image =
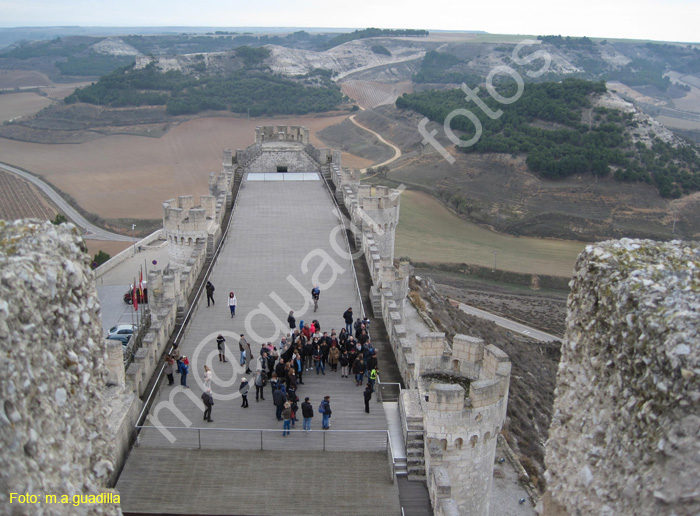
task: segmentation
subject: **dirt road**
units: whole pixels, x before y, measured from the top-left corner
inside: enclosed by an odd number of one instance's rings
[[[356,114],[349,117],[350,121],[358,127],[372,134],[383,143],[392,148],[395,153],[393,157],[379,164],[373,165],[374,168],[390,164],[400,158],[402,154],[401,150],[396,146],[389,142],[376,132],[364,126],[355,120]],[[364,168],[359,171],[362,173],[366,173],[367,168]],[[360,107],[361,111],[365,109]]]

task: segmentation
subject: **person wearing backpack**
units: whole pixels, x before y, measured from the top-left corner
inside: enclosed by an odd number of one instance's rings
[[[303,420],[303,429],[310,433],[311,429],[311,420],[314,414],[312,406],[310,402],[310,398],[306,397],[304,402],[301,405]]]
[[[322,423],[322,428],[327,431],[330,427],[330,418],[332,414],[330,403],[330,398],[331,398],[328,394],[321,403],[319,407],[319,413],[323,414]]]

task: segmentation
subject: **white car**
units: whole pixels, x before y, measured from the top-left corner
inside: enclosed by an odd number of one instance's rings
[[[137,331],[138,327],[132,324],[118,324],[110,329],[106,338],[110,340],[120,340],[124,344],[128,343],[133,333]]]

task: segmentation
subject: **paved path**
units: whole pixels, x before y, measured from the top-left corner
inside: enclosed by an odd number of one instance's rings
[[[40,179],[24,171],[6,164],[0,162],[0,168],[6,171],[16,174],[29,181],[41,189],[58,207],[68,218],[85,231],[83,235],[83,239],[114,241],[133,241],[132,237],[127,236],[114,233],[104,230],[90,223],[72,207],[50,186]]]
[[[561,342],[560,338],[545,332],[536,329],[493,314],[489,312],[464,304],[454,300],[449,300],[461,310],[472,315],[495,322],[498,325],[509,330],[519,333],[536,340],[544,342],[557,341]]]
[[[217,400],[213,412],[214,423],[207,424],[207,428],[274,429],[274,432],[262,432],[264,450],[292,446],[298,449],[322,449],[324,433],[327,449],[385,450],[387,422],[381,406],[372,399],[372,414],[365,414],[361,387],[356,387],[352,379],[340,378],[340,373],[327,370],[325,376],[307,372],[298,392],[299,398],[310,397],[315,411],[324,395],[330,395],[333,411],[331,432],[320,432],[320,415],[316,414],[313,421],[314,432],[309,435],[297,432],[286,438],[281,437],[281,423],[276,420],[269,385],[266,389],[266,400],[256,403],[253,388],[249,408],[243,410],[237,391],[242,375],[251,379],[237,363],[238,351],[237,336],[243,332],[251,344],[254,356],[258,358],[261,342],[279,343],[290,307],[295,310],[297,321],[319,319],[323,330],[340,329],[343,325],[342,313],[350,306],[358,308],[359,300],[344,241],[340,237],[329,193],[322,181],[288,181],[260,182],[246,180],[242,183],[229,235],[210,277],[215,287],[215,305],[207,308],[206,299],[200,299],[181,346],[182,352],[190,358],[189,393],[175,393],[175,403],[185,420],[166,408],[157,413],[158,420],[163,426],[203,427],[201,401],[203,366],[207,362],[214,370],[213,390]],[[202,447],[260,449],[261,432],[202,431],[184,429],[173,432],[176,447],[198,447],[201,435]],[[141,432],[142,446],[172,446],[159,430],[147,429]],[[215,339],[220,332],[227,338],[229,363],[219,362]],[[318,312],[314,314],[309,292],[315,282],[320,284],[321,294]],[[226,302],[228,291],[235,291],[238,300],[237,317],[231,318]],[[155,404],[165,407],[173,388],[166,385],[162,387]],[[368,435],[357,432],[368,429],[380,431]],[[349,433],[336,433],[335,430],[355,430]]]

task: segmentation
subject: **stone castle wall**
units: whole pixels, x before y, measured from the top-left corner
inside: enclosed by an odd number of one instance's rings
[[[56,226],[48,222],[28,221],[0,222],[0,346],[3,356],[3,373],[0,379],[0,393],[4,406],[0,414],[0,502],[2,514],[120,514],[118,506],[101,504],[78,508],[70,504],[45,504],[45,494],[86,495],[113,492],[106,488],[115,469],[114,429],[109,427],[111,408],[107,401],[120,394],[113,392],[108,395],[105,344],[101,331],[98,300],[90,264],[91,258],[80,250],[83,244],[78,230],[71,224]],[[14,493],[38,495],[40,503],[31,505],[10,504],[10,494]]]
[[[554,413],[546,449],[547,483],[545,515],[569,514],[659,516],[687,516],[700,514],[700,376],[700,245],[682,242],[659,243],[648,241],[622,240],[589,245],[578,259],[568,303],[567,328],[558,375]]]
[[[488,514],[497,437],[505,422],[511,365],[507,355],[493,345],[487,345],[480,339],[463,335],[455,335],[451,344],[445,341],[445,333],[425,333],[417,336],[418,373],[418,395],[424,419],[426,471],[431,499],[440,514],[446,510],[439,507],[454,507],[461,516],[482,516]],[[456,380],[461,378],[470,380],[468,393],[458,383],[445,383],[448,377]],[[440,375],[440,381],[430,375]]]
[[[360,185],[356,174],[332,163],[329,176],[335,187],[338,203],[346,206],[351,218],[351,226],[356,246],[362,249],[373,283],[370,294],[374,316],[382,316],[405,386],[400,399],[400,413],[404,422],[404,439],[409,453],[414,453],[416,433],[422,435],[424,467],[420,465],[421,460],[413,454],[408,460],[408,474],[425,474],[435,514],[439,516],[487,516],[489,509],[489,501],[497,436],[505,422],[510,374],[510,362],[503,351],[476,338],[460,335],[455,336],[452,343],[446,343],[444,333],[408,335],[403,321],[403,308],[408,292],[409,267],[407,263],[394,264],[395,231],[400,212],[400,191],[385,187]],[[471,380],[468,394],[456,383],[433,382],[430,375],[439,375],[456,381],[461,378]]]
[[[268,172],[277,172],[277,166],[287,166],[287,172],[293,173],[306,172],[320,172],[320,165],[310,156],[304,152],[300,152],[301,149],[296,150],[278,149],[271,149],[263,148],[259,155],[249,161],[245,167],[246,171],[259,173]]]
[[[279,126],[266,126],[256,127],[255,132],[255,143],[258,144],[269,142],[295,142],[305,144],[309,144],[309,129],[302,126],[287,126],[281,125]]]

